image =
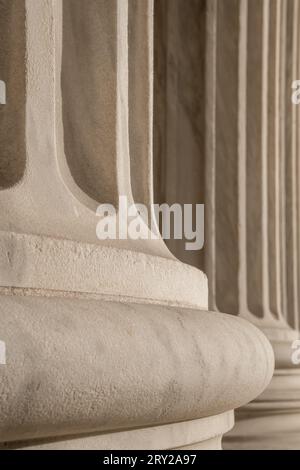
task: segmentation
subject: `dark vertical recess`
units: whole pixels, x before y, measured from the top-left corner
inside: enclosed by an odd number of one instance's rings
[[[0,79],[6,83],[6,104],[0,106],[0,190],[11,187],[20,181],[24,173],[26,161],[25,142],[25,76],[26,72],[25,65],[25,5],[24,0],[0,0]]]

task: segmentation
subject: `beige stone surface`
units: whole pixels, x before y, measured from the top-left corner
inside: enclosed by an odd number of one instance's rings
[[[41,450],[96,450],[100,449],[107,450],[129,450],[133,449],[138,450],[149,449],[147,450],[166,449],[191,450],[220,450],[222,434],[228,431],[234,424],[233,412],[228,412],[221,415],[184,422],[163,425],[156,427],[149,427],[118,432],[97,434],[78,437],[70,437],[60,440],[58,439],[30,442],[5,443],[4,449]]]
[[[238,318],[230,317],[217,313],[171,307],[70,298],[18,296],[1,296],[1,333],[6,342],[7,352],[7,366],[1,370],[0,441],[21,440],[32,438],[74,434],[166,423],[216,415],[244,404],[263,390],[271,379],[273,369],[271,348],[262,334],[253,326]]]
[[[181,0],[169,0],[157,8],[156,84],[159,116],[155,118],[154,133],[157,144],[154,148],[158,182],[157,196],[161,201],[173,199],[183,203],[187,196],[194,203],[206,203],[206,241],[202,256],[197,253],[184,254],[179,243],[167,243],[175,256],[203,270],[208,276],[209,298],[210,309],[240,316],[253,323],[264,332],[273,346],[276,368],[272,382],[265,392],[252,403],[236,413],[237,425],[224,440],[225,446],[237,449],[257,446],[261,448],[300,447],[299,431],[295,424],[298,418],[299,365],[292,364],[292,342],[299,337],[299,239],[299,107],[293,105],[291,99],[291,83],[299,74],[299,0],[278,1],[260,0],[215,0],[190,2],[188,9]],[[198,110],[200,92],[193,89],[195,83],[205,90],[202,109]],[[197,67],[193,67],[193,54],[204,42],[206,50],[198,54]],[[194,103],[193,109],[189,106],[188,121],[189,134],[185,133],[183,123],[186,118],[187,103]],[[186,180],[186,172],[192,169],[198,181]],[[187,31],[186,40],[182,40],[181,33],[182,27]],[[164,93],[171,96],[164,105]]]
[[[64,239],[58,239],[50,237],[2,232],[0,230],[0,288],[52,291],[59,291],[63,293],[99,294],[129,300],[155,302],[205,309],[208,307],[207,280],[203,272],[176,260],[147,254],[141,252],[93,244],[85,244]]]
[[[5,37],[0,48],[0,60],[4,65],[8,104],[1,108],[0,218],[0,337],[6,344],[7,365],[0,367],[0,440],[2,447],[26,448],[178,448],[189,449],[220,448],[222,435],[233,426],[233,409],[246,404],[262,393],[271,380],[274,364],[273,350],[264,334],[246,319],[208,310],[208,291],[206,274],[176,259],[162,239],[98,241],[96,207],[102,202],[118,203],[118,196],[128,196],[128,202],[144,202],[149,205],[153,199],[152,115],[153,111],[153,2],[149,0],[24,0],[9,2],[1,0],[0,28]],[[167,96],[170,107],[171,144],[166,153],[169,160],[180,141],[181,151],[186,141],[194,159],[205,149],[206,115],[203,111],[201,91],[195,103],[193,93],[198,90],[197,72],[205,84],[203,61],[197,62],[204,49],[208,21],[214,24],[216,18],[206,14],[205,2],[190,2],[188,9],[193,28],[181,21],[180,9],[186,2],[166,2],[176,22],[168,25],[172,46],[169,60],[176,65],[169,75]],[[216,151],[219,156],[217,168],[199,160],[190,167],[185,163],[176,173],[163,170],[171,187],[169,198],[176,196],[173,190],[180,182],[180,175],[191,180],[181,187],[182,198],[189,188],[188,203],[198,196],[197,178],[204,173],[224,182],[217,197],[229,203],[223,217],[220,205],[211,204],[211,218],[216,217],[216,227],[208,230],[209,247],[218,239],[209,272],[215,275],[217,290],[211,286],[217,308],[238,306],[238,256],[242,251],[238,243],[237,186],[230,183],[237,166],[230,136],[222,161],[221,146]],[[227,23],[237,29],[239,17],[221,3],[217,24],[225,38],[218,38],[218,59],[231,70],[226,83],[233,97],[236,89],[237,46],[233,51]],[[250,283],[249,294],[260,310],[263,290],[260,281],[266,279],[260,257],[265,245],[262,235],[253,265],[247,267],[260,275]],[[216,131],[218,145],[223,144],[239,111],[235,108],[231,114],[223,112]],[[192,93],[175,110],[171,100],[183,83]],[[176,72],[191,63],[191,74],[176,80]],[[259,143],[254,139],[253,154],[260,165]],[[188,46],[177,55],[177,43],[185,38]],[[253,116],[255,138],[259,138],[261,131]],[[255,167],[251,169],[253,188],[255,193]],[[216,13],[214,0],[209,7],[210,14]],[[207,261],[207,253],[194,263]],[[193,7],[199,14],[199,25],[193,13]],[[260,40],[252,33],[253,46]],[[255,26],[260,20],[255,14],[252,19]],[[241,313],[232,307],[227,313]],[[203,185],[200,196],[208,191]]]

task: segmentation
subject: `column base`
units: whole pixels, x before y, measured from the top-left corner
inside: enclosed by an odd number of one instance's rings
[[[233,412],[228,412],[223,414],[200,419],[157,426],[109,433],[102,433],[84,436],[67,437],[60,439],[8,443],[0,448],[5,449],[46,450],[140,450],[146,449],[149,450],[161,449],[212,450],[220,450],[222,437],[224,433],[228,432],[234,425],[234,417]]]
[[[179,307],[73,297],[30,295],[0,295],[1,338],[6,344],[7,365],[0,365],[0,441],[3,447],[18,447],[18,441],[34,445],[71,446],[130,448],[145,447],[172,448],[176,447],[193,449],[219,447],[222,434],[232,427],[232,410],[248,402],[263,391],[269,382],[273,372],[273,355],[271,346],[265,337],[256,327],[237,317],[223,314]]]
[[[271,382],[267,388],[257,399],[240,409],[236,411],[236,423],[234,429],[224,438],[223,445],[225,449],[246,450],[281,450],[300,450],[300,369],[287,369],[285,370],[276,370]]]

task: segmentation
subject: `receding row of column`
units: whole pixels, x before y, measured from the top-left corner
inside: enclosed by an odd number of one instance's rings
[[[211,2],[211,21],[215,30],[215,37],[208,34],[210,41],[207,48],[209,81],[214,83],[206,103],[210,114],[214,113],[214,121],[208,123],[206,162],[207,167],[206,190],[212,203],[212,214],[208,215],[206,260],[211,286],[212,302],[218,309],[249,317],[253,316],[271,324],[287,322],[297,329],[299,304],[298,291],[299,262],[298,258],[297,187],[297,127],[296,123],[297,109],[291,100],[291,82],[297,78],[298,56],[299,7],[297,1],[244,1]]]
[[[274,348],[276,364],[275,376],[266,394],[250,405],[249,417],[269,415],[271,408],[274,416],[286,415],[286,430],[290,425],[287,416],[292,405],[298,410],[299,373],[292,361],[292,342],[298,335],[300,312],[300,197],[300,153],[300,107],[292,103],[292,83],[300,77],[300,9],[298,0],[212,0],[195,2],[194,13],[191,17],[184,15],[185,7],[179,0],[174,2],[167,12],[156,11],[157,16],[172,24],[173,17],[185,22],[185,29],[198,34],[198,44],[205,36],[205,53],[198,53],[198,69],[194,70],[183,61],[177,66],[175,61],[166,61],[165,88],[176,81],[181,84],[171,96],[174,103],[172,113],[167,105],[156,123],[156,136],[161,135],[162,126],[172,129],[177,122],[182,141],[172,154],[156,146],[156,157],[166,174],[177,171],[176,185],[171,185],[166,177],[160,183],[160,189],[156,191],[157,200],[182,202],[205,203],[206,220],[205,229],[205,245],[202,255],[195,253],[184,254],[179,242],[168,245],[181,260],[192,263],[205,271],[209,282],[209,301],[211,309],[241,316],[258,326],[269,338]],[[199,87],[203,86],[202,111],[197,114],[187,113],[184,104],[192,89],[189,85],[198,80]],[[189,202],[179,189],[184,182],[187,165],[193,172],[197,165],[202,169],[197,181],[189,180]],[[173,36],[161,27],[159,32],[165,39],[164,52],[156,48],[156,61],[159,66],[161,54],[169,58],[173,47]],[[201,8],[205,18],[204,29],[195,30],[193,26],[196,8]],[[191,53],[186,41],[178,41],[178,56]],[[280,425],[280,420],[262,426],[266,434]],[[178,134],[166,135],[163,148],[167,149]],[[195,127],[194,122],[201,117],[205,124],[205,133]],[[189,135],[182,131],[182,115],[187,117]],[[199,103],[200,91],[193,95],[194,103]],[[247,442],[247,423],[243,428],[243,436]],[[259,424],[255,423],[259,443]],[[162,85],[161,79],[157,84],[158,91]],[[161,95],[157,93],[158,104]],[[235,432],[241,432],[238,425]],[[238,417],[245,415],[245,410]],[[169,188],[173,191],[171,198]]]
[[[194,4],[194,10],[182,20],[185,6],[181,1],[156,3],[156,46],[155,105],[160,114],[155,116],[156,197],[159,202],[206,203],[205,249],[203,253],[185,253],[182,241],[167,242],[170,248],[178,257],[205,270],[209,278],[211,308],[242,316],[273,328],[297,328],[299,324],[299,281],[300,265],[298,253],[300,236],[299,222],[299,108],[292,104],[292,83],[299,74],[299,0],[256,0],[200,1]],[[198,45],[204,37],[206,47],[204,52]],[[179,36],[183,28],[187,29],[185,41]],[[163,108],[163,97],[167,92],[170,96]],[[196,56],[198,65],[194,69],[193,60]],[[194,49],[186,46],[195,41]],[[198,20],[196,29],[193,20],[197,16]],[[195,81],[199,89],[192,88]],[[205,133],[200,128],[204,123]]]

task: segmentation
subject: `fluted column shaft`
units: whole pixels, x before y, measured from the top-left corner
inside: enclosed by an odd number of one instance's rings
[[[204,29],[198,14],[198,31],[192,27],[193,19],[189,30],[193,32],[199,68],[192,68],[194,56],[186,45],[190,38],[187,33],[176,57],[190,54],[189,67],[181,59],[178,75],[174,74],[174,60],[167,62],[167,71],[171,76],[170,81],[181,80],[181,85],[172,96],[178,107],[177,114],[166,109],[164,118],[171,133],[175,121],[182,122],[184,116],[189,115],[190,135],[183,133],[187,126],[179,126],[182,135],[181,148],[170,156],[167,151],[173,140],[167,137],[164,143],[165,154],[157,150],[166,174],[170,171],[176,172],[177,186],[171,185],[166,177],[157,194],[159,200],[170,200],[170,190],[173,198],[182,203],[189,196],[189,202],[206,204],[205,245],[202,253],[183,254],[180,246],[169,244],[170,249],[178,256],[203,269],[209,277],[209,308],[243,317],[259,327],[271,341],[275,353],[276,369],[272,383],[264,394],[238,414],[239,421],[226,445],[239,447],[242,437],[245,446],[300,445],[293,437],[298,429],[293,423],[300,417],[300,371],[292,362],[292,341],[298,337],[299,315],[299,133],[299,110],[291,103],[292,84],[299,72],[299,2],[291,0],[211,0],[205,1],[194,2],[205,17]],[[183,188],[186,183],[183,166],[196,173],[195,168],[201,168],[196,184],[191,176],[188,190],[183,194],[176,187]],[[161,116],[156,123],[158,139],[163,120]],[[194,80],[205,94],[195,93],[193,86]],[[197,50],[202,40],[206,45],[205,53]],[[205,134],[195,125],[205,122]],[[264,418],[271,413],[276,417],[269,421]],[[186,105],[187,98],[194,103],[193,108]],[[292,405],[296,408],[292,419],[290,412]],[[171,52],[174,40],[172,36],[169,40]],[[178,0],[176,8],[185,8]],[[261,433],[259,422],[254,420],[261,417]],[[285,441],[283,430],[285,426],[287,430]],[[179,136],[171,134],[174,140]],[[194,144],[198,150],[193,153]]]
[[[215,120],[208,120],[207,132],[213,152],[206,151],[206,192],[208,201],[214,198],[206,224],[207,240],[206,262],[209,281],[215,294],[210,307],[234,313],[247,319],[261,328],[271,341],[275,354],[276,368],[273,380],[268,390],[252,404],[237,413],[237,426],[225,440],[225,447],[234,448],[241,446],[262,448],[300,446],[292,436],[296,431],[289,407],[294,406],[294,420],[299,414],[300,372],[292,362],[292,341],[298,337],[299,311],[298,280],[299,261],[297,239],[299,232],[297,217],[297,143],[296,110],[291,101],[291,83],[297,75],[299,48],[298,44],[299,26],[299,6],[297,1],[233,1],[227,2],[214,2],[215,10],[209,14],[215,23],[216,39],[208,44],[207,53],[211,60],[208,64],[207,77],[211,83],[210,67],[215,70],[214,92],[207,99],[207,111]],[[271,410],[274,417],[269,422],[267,417]]]

